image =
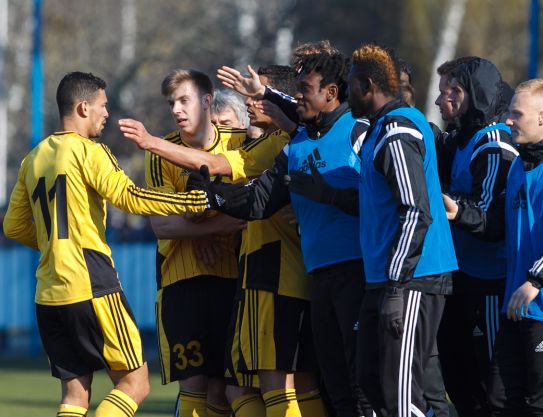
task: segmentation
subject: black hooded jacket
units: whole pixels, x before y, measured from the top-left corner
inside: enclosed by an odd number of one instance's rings
[[[506,112],[513,91],[501,78],[499,71],[490,61],[480,58],[476,58],[458,67],[451,75],[462,87],[466,91],[468,99],[468,107],[465,113],[454,121],[455,129],[445,138],[446,146],[438,146],[438,157],[443,190],[448,191],[456,150],[465,148],[476,133],[487,126],[505,120]],[[500,196],[504,191],[508,173],[512,162],[518,154],[513,143],[510,135],[501,130],[496,130],[489,133],[477,143],[473,150],[470,168],[473,179],[471,190],[466,194],[457,194],[452,197],[462,206],[473,206],[480,207],[484,211],[493,211],[494,205],[500,205]],[[453,222],[458,226],[469,230],[480,220],[470,216],[466,216],[467,212],[461,212]]]

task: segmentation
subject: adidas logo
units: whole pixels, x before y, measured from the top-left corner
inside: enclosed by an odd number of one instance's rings
[[[227,368],[225,372],[224,377],[229,378],[233,377],[232,376],[232,375],[229,369]]]
[[[357,322],[359,321],[355,322],[353,327],[353,331],[358,331],[359,329],[359,322]]]
[[[542,342],[541,341],[535,349],[535,352],[543,352],[543,341]]]
[[[476,325],[473,331],[473,336],[483,336],[484,334],[478,326]]]
[[[316,168],[325,168],[326,166],[326,161],[321,158],[318,148],[316,148],[307,156],[306,160],[304,160],[300,169],[303,173],[309,171],[309,166],[311,163],[315,165]]]
[[[222,207],[226,201],[223,197],[217,194],[215,196],[216,202],[219,207]]]

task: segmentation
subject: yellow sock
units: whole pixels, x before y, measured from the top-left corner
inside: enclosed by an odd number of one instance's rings
[[[327,414],[319,389],[317,389],[304,393],[297,393],[297,399],[300,410],[302,417],[327,417]]]
[[[208,417],[206,407],[206,396],[207,396],[205,392],[199,392],[179,391],[175,413],[175,417]]]
[[[260,395],[255,393],[240,396],[232,402],[231,407],[236,417],[266,417],[266,410],[264,404]]]
[[[207,416],[210,417],[228,417],[232,414],[232,409],[227,405],[212,404],[208,402],[207,405]]]
[[[294,389],[281,389],[277,390],[273,390],[263,394],[264,401],[266,408],[266,417],[301,417],[300,409],[299,408],[296,397],[296,393]]]
[[[138,407],[135,401],[125,393],[117,389],[113,389],[98,406],[94,414],[94,417],[132,417],[135,413]]]
[[[66,404],[60,404],[59,407],[57,414],[57,417],[85,417],[87,413],[87,409],[83,407]]]

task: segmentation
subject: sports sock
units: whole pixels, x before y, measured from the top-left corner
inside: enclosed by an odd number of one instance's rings
[[[264,401],[266,408],[266,417],[301,417],[300,409],[297,402],[295,389],[280,389],[276,390],[273,390],[263,394]]]
[[[297,393],[297,398],[298,404],[302,417],[327,417],[327,414],[319,389],[317,389],[304,393]]]
[[[57,414],[57,417],[85,417],[87,413],[87,409],[83,407],[73,405],[65,404],[60,404],[59,407]]]
[[[207,416],[210,417],[228,417],[232,414],[232,409],[227,405],[212,404],[208,402],[207,403]]]
[[[138,406],[134,400],[124,392],[117,389],[113,389],[98,406],[94,414],[94,417],[132,417],[135,413],[138,407]]]
[[[237,398],[232,402],[231,407],[236,417],[266,417],[266,411],[263,400],[260,395],[255,393],[243,395]]]
[[[206,404],[206,398],[207,394],[204,392],[199,392],[179,391],[174,417],[207,417]]]

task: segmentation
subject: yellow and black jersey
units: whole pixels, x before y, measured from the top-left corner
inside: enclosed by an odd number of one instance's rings
[[[46,138],[26,156],[22,163],[4,221],[4,231],[6,236],[40,250],[41,255],[37,273],[36,303],[47,305],[65,305],[87,300],[120,290],[120,285],[105,237],[106,217],[106,200],[131,214],[154,214],[158,215],[181,214],[188,212],[203,212],[207,206],[207,197],[203,191],[181,194],[161,193],[136,187],[119,167],[115,158],[105,145],[83,137],[74,132],[58,132]]]
[[[309,299],[309,278],[305,272],[301,253],[300,242],[295,226],[287,223],[281,211],[268,219],[249,222],[247,227],[242,236],[242,242],[240,254],[240,273],[243,277],[243,288],[258,289],[270,291],[286,296],[304,299]],[[232,167],[238,167],[233,179],[245,178],[249,179],[257,177],[266,169],[271,167],[275,158],[289,141],[290,137],[287,133],[280,130],[256,139],[244,145],[241,152],[235,153],[226,153],[225,155]]]
[[[158,239],[157,282],[159,288],[170,285],[180,280],[201,276],[209,275],[234,279],[238,277],[238,270],[236,253],[237,239],[237,234],[230,235],[216,235],[215,240],[220,252],[215,264],[207,265],[197,260],[194,254],[192,239],[178,239],[174,240],[164,239]],[[151,189],[163,192],[179,192],[185,190],[190,171],[179,167],[154,154],[146,152],[146,182]],[[214,125],[215,133],[215,139],[211,146],[204,150],[213,154],[226,153],[240,147],[246,139],[246,130]],[[181,146],[191,147],[181,139],[180,133],[176,131],[166,135],[163,139]]]

